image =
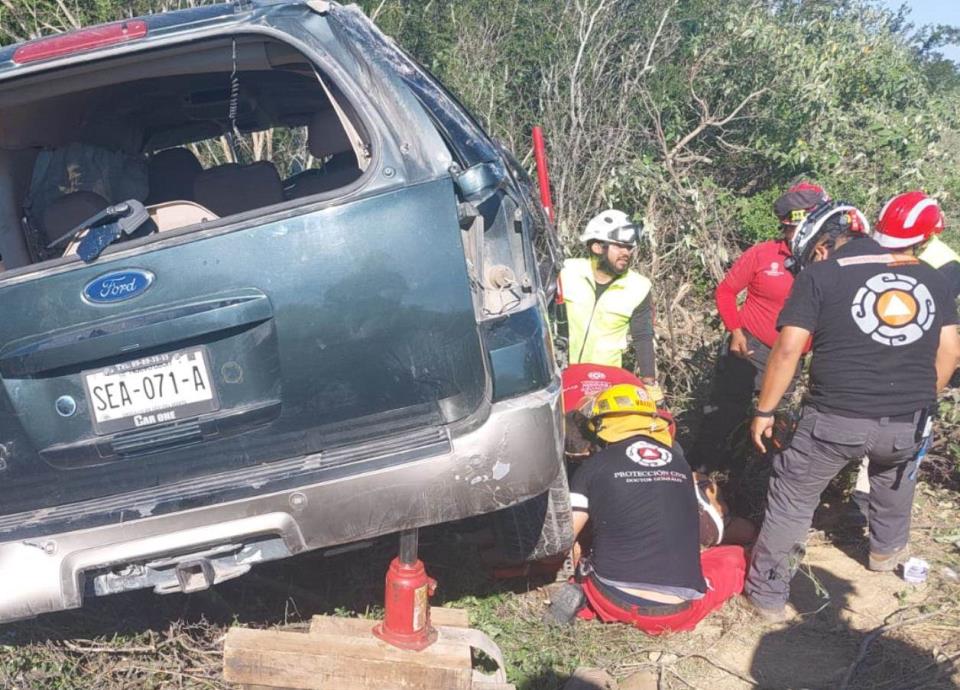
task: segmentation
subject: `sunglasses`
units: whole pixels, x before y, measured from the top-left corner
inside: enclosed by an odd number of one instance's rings
[[[631,248],[635,246],[639,240],[639,228],[634,225],[626,225],[610,231],[607,236],[607,241],[610,243]]]

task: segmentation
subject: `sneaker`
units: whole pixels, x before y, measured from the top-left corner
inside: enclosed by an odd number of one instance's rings
[[[747,604],[746,608],[754,614],[769,623],[782,623],[788,621],[788,613],[785,605],[778,608],[769,608],[761,606],[757,603],[748,595],[743,595],[743,601]]]
[[[879,572],[894,572],[898,566],[906,560],[909,555],[909,544],[900,549],[889,554],[880,554],[870,553],[868,566],[869,570]]]
[[[544,622],[551,625],[571,625],[577,613],[585,603],[585,595],[580,585],[572,583],[566,583],[553,590],[550,596],[551,602],[543,617]]]

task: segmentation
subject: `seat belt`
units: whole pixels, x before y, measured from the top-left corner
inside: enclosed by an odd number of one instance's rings
[[[339,121],[345,132],[357,159],[358,165],[361,171],[365,171],[371,162],[371,157],[367,143],[363,141],[355,127],[340,104],[334,96],[331,90],[326,84],[322,76],[315,65],[310,64],[324,92],[335,111]]]

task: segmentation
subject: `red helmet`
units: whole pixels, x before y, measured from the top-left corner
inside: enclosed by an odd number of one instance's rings
[[[796,225],[803,221],[812,210],[830,199],[822,187],[805,179],[792,186],[774,202],[774,213],[783,225]]]
[[[904,248],[920,243],[941,232],[944,227],[944,218],[937,201],[920,191],[914,191],[897,195],[888,201],[882,210],[872,236],[881,246],[893,249]]]
[[[790,187],[787,191],[790,192],[813,192],[820,195],[823,201],[830,201],[829,197],[821,186],[806,180],[803,180]]]

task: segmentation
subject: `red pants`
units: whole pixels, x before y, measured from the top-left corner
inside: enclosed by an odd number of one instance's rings
[[[588,577],[582,584],[587,600],[587,606],[578,613],[578,617],[585,619],[599,618],[602,622],[621,622],[630,624],[651,635],[657,635],[662,633],[693,630],[700,621],[723,604],[728,599],[742,592],[747,565],[745,552],[742,546],[717,546],[701,552],[701,567],[708,588],[704,597],[690,602],[689,608],[676,613],[662,616],[640,615],[621,607],[603,596]]]

